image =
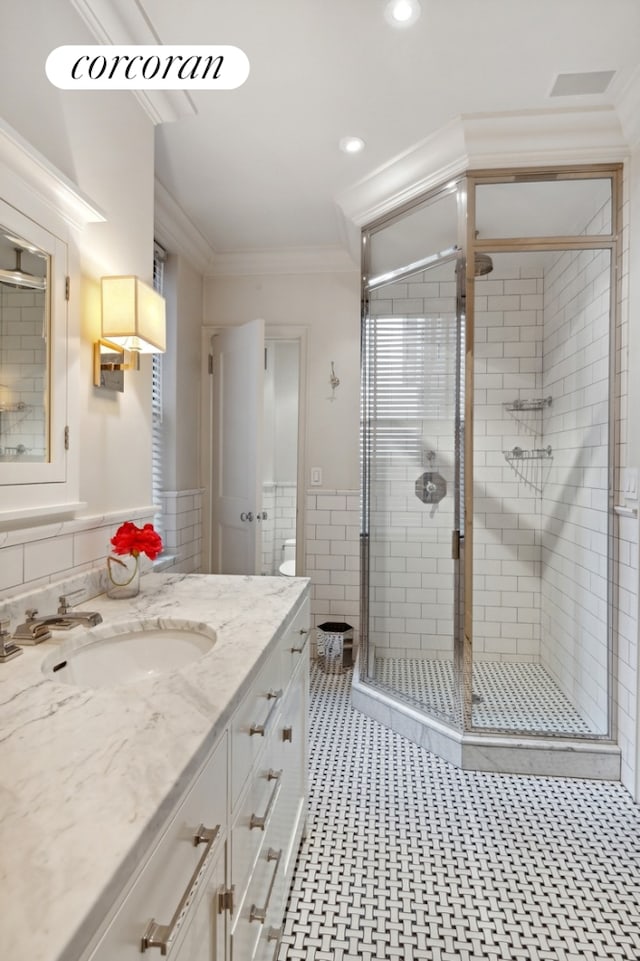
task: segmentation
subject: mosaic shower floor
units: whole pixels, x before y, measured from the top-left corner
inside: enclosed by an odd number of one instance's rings
[[[473,669],[474,689],[473,724],[482,727],[570,734],[584,734],[603,733],[592,731],[542,665],[530,663],[496,662],[475,661]],[[452,661],[412,658],[377,658],[375,663],[376,681],[446,718],[452,716],[454,707],[454,675]]]
[[[492,774],[460,770],[350,708],[350,675],[324,675],[312,668],[310,794],[307,837],[299,852],[278,959],[284,961],[605,961],[609,959],[636,961],[640,958],[640,809],[620,784],[584,780]]]

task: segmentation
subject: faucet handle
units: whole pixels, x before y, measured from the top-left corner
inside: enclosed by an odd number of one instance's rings
[[[8,619],[0,619],[0,663],[3,663],[17,656],[22,653],[22,648],[15,644],[9,631],[9,625],[10,623]]]
[[[85,597],[86,593],[86,589],[82,587],[75,590],[73,590],[65,594],[59,596],[59,603],[58,614],[65,614],[69,611],[71,606],[74,601],[70,601],[70,598],[75,598],[75,603],[77,603]]]
[[[36,608],[28,608],[30,609],[26,609],[25,614],[28,622],[29,621],[34,620],[38,612]]]

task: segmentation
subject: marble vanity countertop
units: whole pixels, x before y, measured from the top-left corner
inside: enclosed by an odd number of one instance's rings
[[[130,600],[111,600],[102,595],[80,607],[101,612],[104,622],[97,628],[53,633],[52,640],[24,649],[24,654],[0,666],[0,873],[4,895],[0,923],[0,958],[12,961],[76,961],[81,953],[209,753],[278,635],[307,589],[307,579],[295,578],[165,574],[143,576],[140,595]],[[172,624],[172,620],[197,622],[216,632],[216,644],[199,659],[173,672],[145,678],[129,685],[89,690],[65,684],[43,675],[42,664],[56,645],[80,645],[89,633],[121,622]]]

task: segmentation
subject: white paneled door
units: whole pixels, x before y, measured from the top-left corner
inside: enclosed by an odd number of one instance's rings
[[[241,326],[222,329],[212,337],[212,420],[211,471],[212,481],[211,542],[212,572],[227,574],[258,574],[261,569],[262,484],[261,461],[264,391],[264,320],[258,319]]]

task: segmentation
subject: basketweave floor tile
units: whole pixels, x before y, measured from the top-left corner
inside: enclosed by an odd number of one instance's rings
[[[279,961],[490,961],[640,961],[640,809],[620,784],[579,779],[545,778],[462,771],[350,708],[350,674],[327,675],[312,666],[310,714],[311,744],[308,832],[298,856],[278,957]]]

